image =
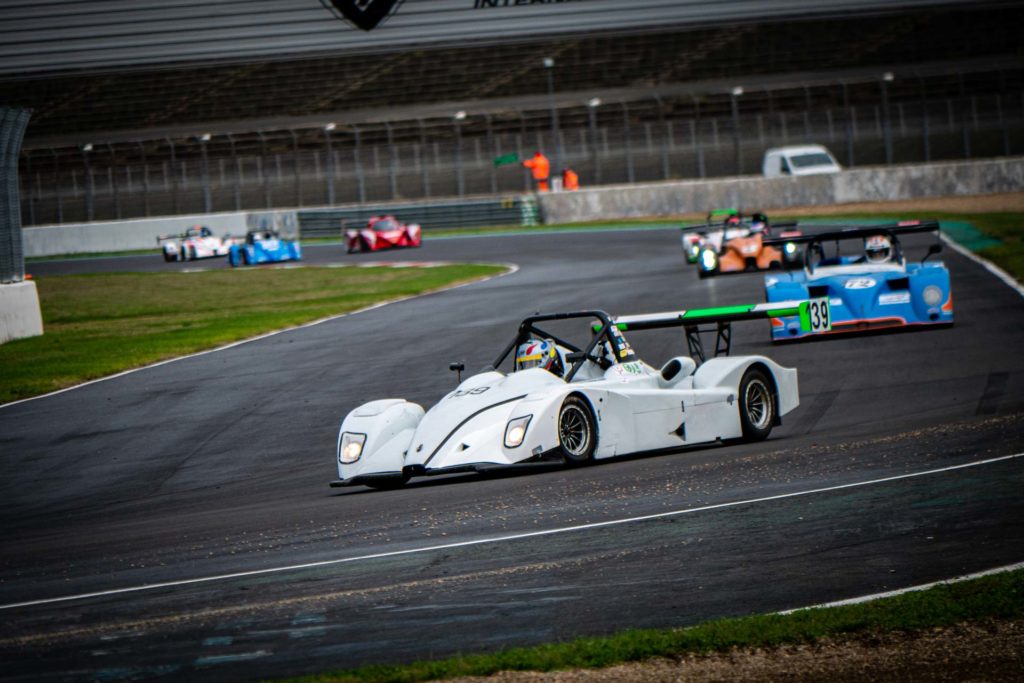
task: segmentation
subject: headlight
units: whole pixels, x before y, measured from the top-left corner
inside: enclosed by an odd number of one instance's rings
[[[350,464],[358,461],[361,456],[363,448],[366,438],[366,434],[362,434],[343,432],[339,447],[338,456],[339,462],[343,464]]]
[[[508,422],[505,433],[504,444],[506,448],[515,448],[521,445],[524,439],[529,423],[533,415],[514,418]]]
[[[785,243],[784,249],[786,253],[791,255],[795,253],[797,249],[795,243]]]
[[[690,246],[690,252],[696,257],[699,253],[700,249],[699,245],[695,244],[694,244]]]
[[[701,255],[701,260],[702,264],[705,268],[709,270],[714,268],[717,261],[717,257],[714,252],[709,250],[705,250]]]
[[[928,306],[935,306],[940,303],[942,294],[940,287],[933,285],[927,285],[923,291],[923,299]]]

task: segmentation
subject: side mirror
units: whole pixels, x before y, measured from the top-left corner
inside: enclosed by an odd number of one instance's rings
[[[922,261],[926,260],[931,256],[943,252],[943,244],[936,242],[938,243],[932,243],[929,247],[926,255]]]
[[[458,382],[461,383],[461,373],[465,368],[465,364],[462,362],[453,362],[449,364],[449,370],[452,371],[457,372]]]
[[[573,364],[585,358],[586,354],[582,351],[578,351],[574,352],[571,352],[566,355],[566,361]]]

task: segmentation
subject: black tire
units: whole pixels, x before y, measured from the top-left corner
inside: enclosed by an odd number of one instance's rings
[[[702,279],[713,276],[715,273],[715,271],[708,271],[698,266],[698,277]]]
[[[169,252],[165,251],[164,250],[163,255],[165,262],[171,262],[175,260],[176,260]]]
[[[243,250],[241,252],[241,259],[242,263],[246,266],[250,265],[250,261],[249,256],[247,251]]]
[[[563,456],[567,464],[574,465],[580,465],[590,462],[596,449],[598,437],[598,432],[595,418],[589,404],[579,396],[568,396],[560,409],[557,425],[559,444]]]
[[[188,254],[187,247],[183,246],[179,252],[178,259],[182,262],[188,262]]]
[[[776,420],[777,408],[773,381],[764,370],[755,367],[747,370],[739,384],[739,409],[744,441],[761,441],[768,437]]]

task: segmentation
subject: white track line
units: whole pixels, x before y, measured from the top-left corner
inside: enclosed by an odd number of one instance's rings
[[[997,574],[1013,571],[1024,568],[1024,562],[1017,563],[957,577],[925,584],[852,598],[804,607],[800,607],[777,612],[774,614],[785,615],[804,610],[818,609],[853,605],[885,598],[899,596],[907,593],[923,591],[937,586],[953,584]]]
[[[314,326],[342,318],[374,310],[385,306],[488,281],[500,277],[513,274],[519,270],[518,264],[502,263],[482,263],[481,265],[494,265],[508,268],[505,272],[480,279],[448,286],[409,296],[374,304],[364,308],[323,318],[303,324],[274,331],[211,349],[169,359],[99,378],[44,394],[14,401],[0,405],[0,409],[31,401],[49,397],[98,383],[190,358],[197,357],[226,350],[281,334]]]
[[[748,505],[856,488],[921,477],[1002,462],[1024,457],[1024,452],[928,470],[863,481],[744,500],[723,503],[593,523],[465,541],[307,563],[143,585],[0,605],[0,610],[43,605],[167,588],[330,566],[376,559],[409,555],[487,544],[493,544],[531,538],[583,531]]]

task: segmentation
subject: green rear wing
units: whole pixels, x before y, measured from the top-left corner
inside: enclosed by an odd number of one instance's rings
[[[823,333],[831,330],[831,312],[828,298],[814,299],[672,311],[667,312],[620,316],[613,318],[613,324],[621,331],[630,331],[680,327],[685,329],[691,357],[702,363],[706,358],[700,332],[716,332],[715,356],[728,355],[731,344],[731,324],[735,322],[799,316],[802,332]]]

